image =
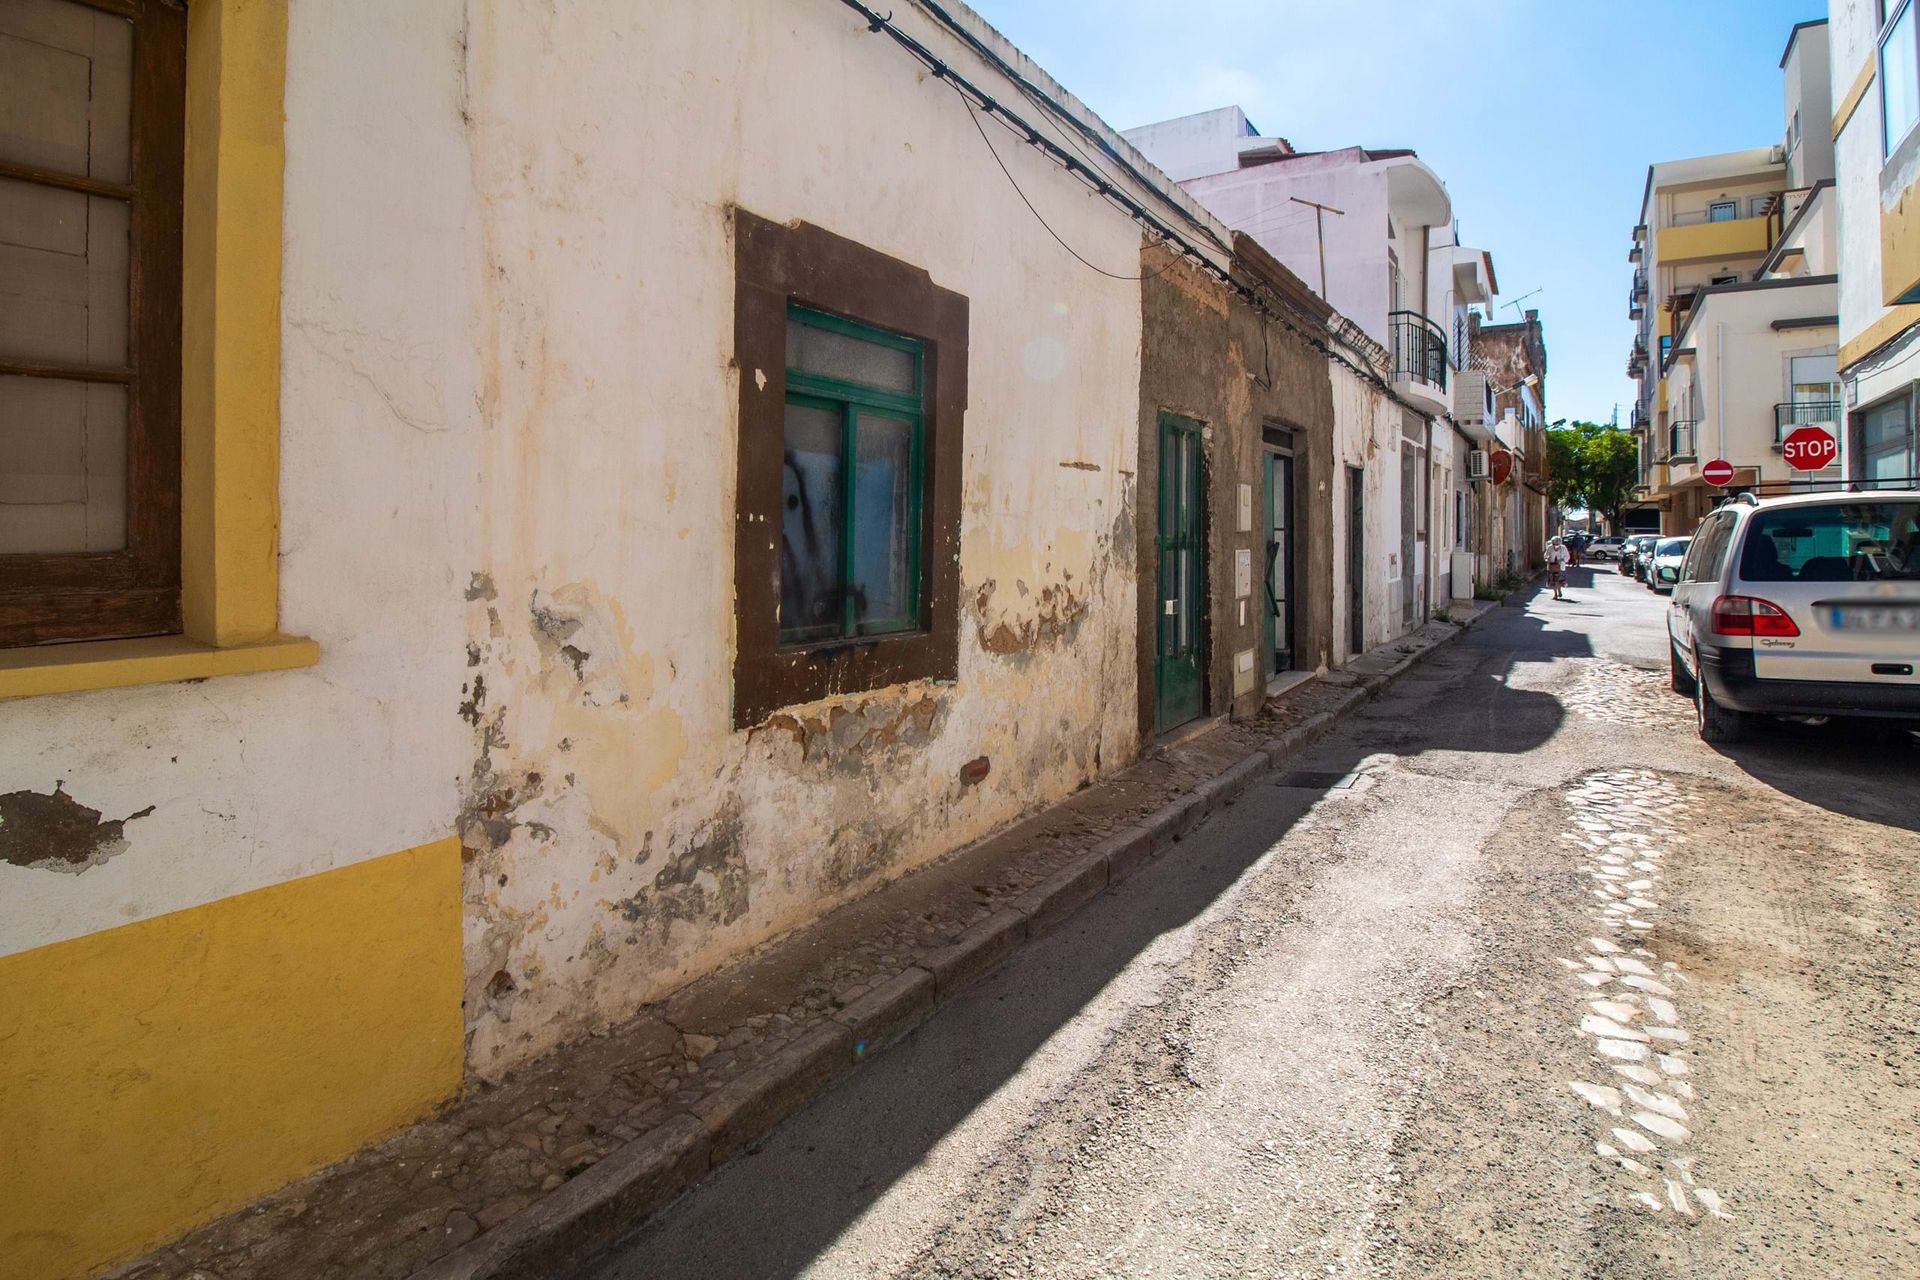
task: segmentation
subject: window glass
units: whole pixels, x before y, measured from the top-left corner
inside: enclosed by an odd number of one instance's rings
[[[796,318],[789,318],[787,368],[906,394],[915,394],[916,352],[867,340]]]
[[[129,418],[125,370],[130,365],[131,209],[129,202],[40,181],[0,178],[0,360],[34,367],[35,376],[0,376],[0,554],[29,555],[121,551],[127,546]],[[126,20],[62,0],[12,0],[0,10],[0,159],[54,174],[124,184],[131,180],[132,27]]]
[[[1890,154],[1898,146],[1920,116],[1920,65],[1916,61],[1914,6],[1907,3],[1881,39],[1881,97],[1885,153]]]
[[[61,173],[116,183],[130,182],[132,28],[125,20],[63,0],[9,0],[0,13],[0,84],[9,91],[0,94],[0,159]]]
[[[1862,480],[1882,482],[1901,482],[1908,474],[1911,437],[1907,398],[1903,395],[1868,409],[1861,416],[1861,454],[1858,475]]]
[[[1739,575],[1749,582],[1829,582],[1920,578],[1920,502],[1849,503],[1760,511],[1750,519]]]
[[[1716,222],[1735,220],[1737,214],[1737,200],[1713,201],[1709,207],[1709,221]]]
[[[922,416],[917,401],[922,356],[919,342],[793,305],[788,316],[786,434],[780,644],[799,644],[914,629],[919,621]]]
[[[782,644],[838,635],[842,628],[841,552],[842,460],[844,445],[844,408],[791,396],[786,407],[779,633]]]
[[[1723,576],[1732,542],[1733,517],[1721,517],[1715,524],[1712,541],[1702,556],[1700,573],[1702,578],[1716,582]]]
[[[914,575],[912,511],[914,504],[912,476],[913,426],[908,420],[862,411],[858,423],[853,583],[855,620],[861,631],[908,628],[915,624],[909,587]]]

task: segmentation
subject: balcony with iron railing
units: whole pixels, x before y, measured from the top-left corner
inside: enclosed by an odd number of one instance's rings
[[[1773,443],[1776,449],[1782,444],[1787,434],[1800,426],[1818,424],[1831,427],[1841,420],[1842,406],[1837,400],[1779,403],[1774,406],[1774,430]]]
[[[1688,462],[1697,461],[1696,438],[1697,420],[1678,420],[1669,426],[1667,462]]]
[[[1444,392],[1447,386],[1448,364],[1448,344],[1444,332],[1424,315],[1408,311],[1393,311],[1388,316],[1393,377]]]

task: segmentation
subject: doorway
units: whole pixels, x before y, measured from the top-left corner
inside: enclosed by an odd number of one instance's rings
[[[1417,613],[1421,554],[1418,536],[1418,480],[1420,472],[1419,458],[1411,444],[1403,442],[1401,452],[1400,483],[1400,551],[1401,623],[1404,628],[1411,628]]]
[[[1294,610],[1295,555],[1293,534],[1294,512],[1294,459],[1291,433],[1270,428],[1264,432],[1263,473],[1266,519],[1265,548],[1265,591],[1267,607],[1264,613],[1265,674],[1270,677],[1293,669],[1296,644]]]
[[[1158,582],[1157,642],[1155,660],[1155,729],[1163,732],[1199,718],[1205,711],[1203,642],[1205,598],[1205,530],[1200,423],[1165,412],[1160,417],[1157,536]]]
[[[1361,468],[1348,465],[1347,470],[1348,490],[1347,573],[1349,651],[1356,656],[1366,651],[1364,599],[1365,583],[1365,554],[1364,473]]]

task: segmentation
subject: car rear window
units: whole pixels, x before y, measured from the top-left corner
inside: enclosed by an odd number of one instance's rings
[[[1690,539],[1685,538],[1663,540],[1657,544],[1655,551],[1657,557],[1677,556],[1684,555]]]
[[[1749,582],[1828,582],[1920,578],[1920,502],[1865,502],[1817,505],[1762,511],[1750,518],[1739,575]]]

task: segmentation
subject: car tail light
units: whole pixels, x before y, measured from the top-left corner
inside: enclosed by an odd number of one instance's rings
[[[1800,631],[1789,615],[1773,603],[1757,598],[1734,595],[1722,595],[1715,600],[1712,607],[1712,629],[1716,634],[1770,637],[1798,637]]]

